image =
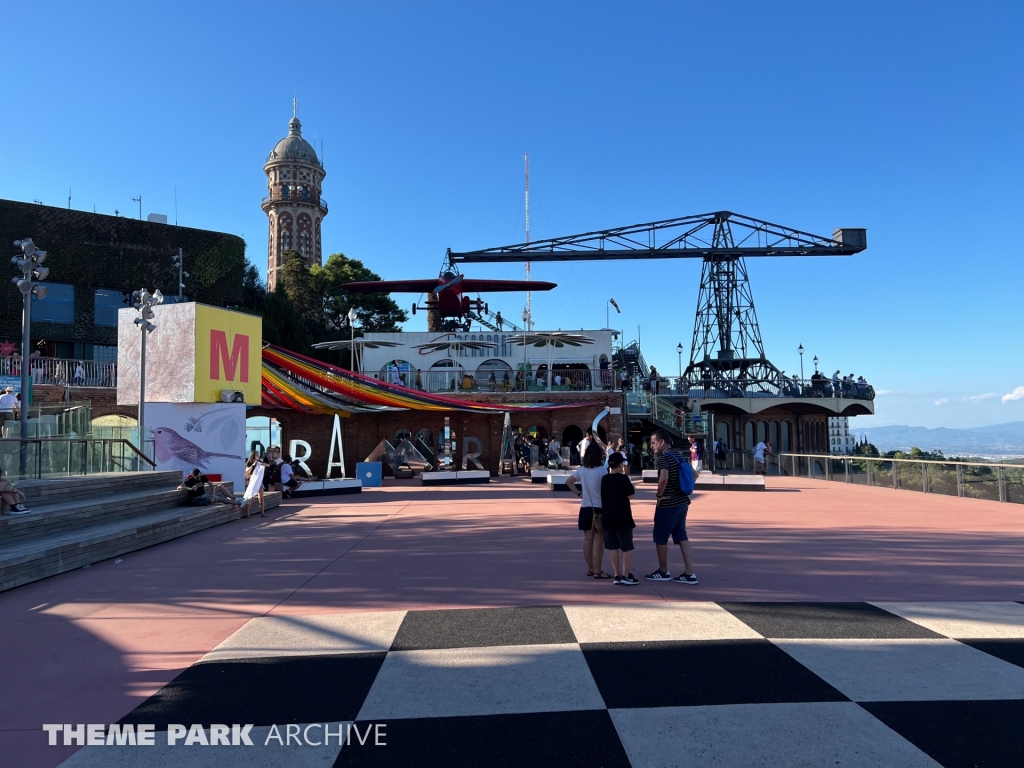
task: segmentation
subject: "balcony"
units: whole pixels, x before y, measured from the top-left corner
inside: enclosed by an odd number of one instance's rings
[[[32,383],[36,385],[53,385],[79,387],[117,387],[117,363],[113,361],[101,361],[39,357],[30,357],[29,366]],[[0,376],[8,376],[17,377],[21,375],[21,358],[18,356],[0,357]]]

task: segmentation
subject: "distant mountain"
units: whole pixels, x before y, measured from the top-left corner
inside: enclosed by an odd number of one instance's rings
[[[851,433],[859,439],[864,436],[881,451],[908,450],[913,447],[931,451],[941,450],[944,454],[975,455],[1024,455],[1024,421],[1019,421],[969,429],[930,428],[895,425],[871,428],[851,429]]]

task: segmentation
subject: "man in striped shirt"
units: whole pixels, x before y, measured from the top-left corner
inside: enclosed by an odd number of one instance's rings
[[[649,581],[673,581],[684,584],[696,585],[698,581],[693,568],[693,556],[691,544],[688,538],[685,525],[690,500],[688,493],[693,491],[694,475],[689,460],[679,452],[671,448],[671,436],[663,430],[656,430],[651,437],[651,448],[656,456],[659,475],[653,535],[658,559],[658,569],[644,577]],[[670,533],[675,544],[679,545],[684,561],[684,572],[673,580],[667,565],[668,539]]]

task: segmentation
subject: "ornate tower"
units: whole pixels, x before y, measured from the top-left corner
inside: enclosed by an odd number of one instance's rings
[[[268,194],[263,198],[262,208],[269,219],[267,282],[269,291],[275,289],[278,271],[283,265],[283,252],[293,250],[301,252],[308,267],[322,263],[321,236],[321,222],[328,212],[327,203],[321,197],[321,186],[326,173],[312,146],[301,136],[301,123],[293,113],[287,136],[279,141],[269,155],[264,167],[268,180]]]

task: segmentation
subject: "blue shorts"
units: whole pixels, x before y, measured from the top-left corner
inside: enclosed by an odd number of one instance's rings
[[[654,518],[653,538],[655,543],[659,545],[667,545],[670,533],[674,543],[678,544],[688,539],[685,525],[689,503],[685,503],[680,505],[668,507],[656,507]]]

